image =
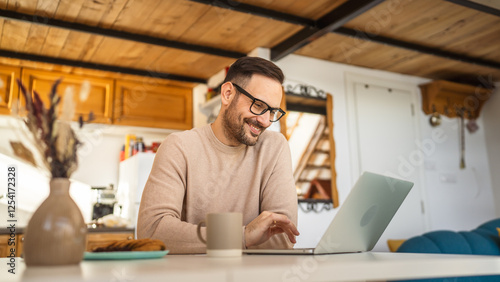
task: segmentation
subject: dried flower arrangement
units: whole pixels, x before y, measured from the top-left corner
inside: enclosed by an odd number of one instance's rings
[[[43,165],[49,171],[52,178],[69,178],[78,166],[77,148],[82,144],[78,139],[70,124],[74,116],[75,110],[72,91],[66,91],[63,101],[63,106],[61,115],[59,120],[57,114],[58,108],[61,98],[57,93],[57,89],[62,79],[58,79],[52,86],[49,96],[49,101],[48,108],[46,108],[39,94],[34,89],[32,95],[28,91],[21,81],[17,80],[19,86],[22,94],[26,102],[25,107],[27,116],[24,122],[32,137],[33,145],[40,154]],[[92,111],[87,120],[84,121],[82,116],[79,117],[79,122],[81,128],[85,122],[89,122],[94,119]]]

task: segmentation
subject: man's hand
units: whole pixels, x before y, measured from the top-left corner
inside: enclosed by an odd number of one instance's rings
[[[276,234],[285,233],[289,239],[292,243],[296,243],[295,236],[300,235],[296,227],[290,220],[287,216],[280,214],[264,211],[256,218],[247,225],[245,229],[245,235],[246,247],[249,247],[263,243]]]

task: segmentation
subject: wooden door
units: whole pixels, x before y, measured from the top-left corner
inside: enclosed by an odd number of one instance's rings
[[[350,99],[351,110],[349,114],[350,119],[352,161],[356,164],[353,168],[353,183],[365,171],[381,174],[410,181],[416,183],[401,206],[377,244],[374,250],[386,250],[386,239],[405,239],[425,231],[425,216],[422,207],[423,203],[421,173],[421,164],[410,167],[406,166],[418,151],[417,123],[413,104],[414,98],[413,93],[405,89],[390,88],[379,84],[371,83],[354,83],[353,90],[353,95]]]

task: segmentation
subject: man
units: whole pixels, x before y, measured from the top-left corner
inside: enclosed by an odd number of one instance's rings
[[[297,221],[297,199],[292,170],[289,146],[284,136],[279,133],[264,130],[286,114],[279,108],[282,97],[282,85],[284,78],[281,70],[271,62],[258,57],[245,57],[238,60],[231,66],[221,87],[221,109],[215,122],[203,127],[169,135],[160,146],[142,196],[137,227],[138,238],[151,238],[163,240],[171,253],[204,253],[206,246],[198,240],[196,229],[199,222],[205,219],[206,214],[217,212],[239,212],[243,213],[242,248],[291,248],[295,242],[295,236],[299,234],[296,227]],[[207,232],[204,226],[201,233]]]

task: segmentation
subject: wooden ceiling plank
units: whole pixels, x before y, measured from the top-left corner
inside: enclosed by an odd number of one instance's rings
[[[114,27],[117,22],[117,21],[126,5],[128,1],[129,0],[113,0],[115,1],[111,2],[107,5],[105,10],[100,20],[99,21],[98,26],[102,27],[103,28],[110,28]]]
[[[38,1],[22,0],[7,0],[4,8],[7,9],[16,11],[21,12],[34,13],[37,9]]]
[[[197,3],[186,1],[179,2],[178,9],[173,9],[168,12],[167,16],[170,16],[168,28],[161,33],[165,36],[174,40],[179,40],[182,36],[189,29],[195,24],[197,20],[205,14],[210,8],[209,6],[201,5]]]
[[[57,19],[71,22],[75,22],[75,20],[82,9],[85,3],[85,0],[61,0],[54,15],[54,18]]]
[[[272,20],[264,20],[259,22],[255,21],[249,21],[241,26],[240,32],[246,36],[237,42],[238,50],[242,50],[243,52],[248,53],[257,47],[272,48],[275,42],[280,42],[299,31],[301,27],[299,26],[287,24],[282,24],[276,25],[275,23],[269,22]],[[274,25],[272,29],[267,28],[272,24]],[[267,36],[262,36],[263,33]]]
[[[73,31],[69,33],[69,34],[64,45],[59,54],[60,57],[68,59],[72,59],[76,60],[80,59],[82,54],[83,50],[88,43],[92,35],[90,34]]]
[[[216,25],[213,26],[208,30],[199,38],[200,44],[209,46],[216,47],[220,44],[228,46],[235,46],[239,42],[246,39],[246,35],[241,32],[241,26],[245,24],[246,22],[251,21],[265,20],[251,15],[240,13],[228,13],[218,21]],[[262,34],[261,37],[266,37],[268,34]],[[241,51],[239,50],[234,50],[234,47],[230,49],[234,51]],[[220,9],[219,7],[214,9]]]
[[[130,44],[130,42],[123,40],[117,39],[115,38],[103,37],[98,47],[93,50],[92,58],[89,58],[89,61],[94,62],[99,62],[105,64],[112,64],[114,60],[118,66],[120,63],[119,61],[115,61],[117,59],[115,54],[119,52],[123,45]]]
[[[47,37],[49,31],[49,27],[40,25],[32,24],[30,26],[28,35],[24,45],[23,51],[27,53],[32,53],[39,54],[42,52],[42,48],[44,44]]]
[[[182,34],[184,34],[189,27],[200,17],[205,14],[210,7],[205,5],[201,5],[197,3],[188,1],[180,1],[171,0],[167,1],[162,1],[161,6],[156,9],[151,16],[155,24],[147,30],[147,35],[170,39],[173,40],[178,40]]]
[[[179,39],[182,41],[189,42],[195,44],[200,44],[201,41],[199,39],[206,33],[213,29],[213,27],[218,25],[220,21],[224,20],[231,12],[224,9],[211,7],[210,9],[193,23]],[[209,28],[207,31],[207,25]]]
[[[46,56],[53,57],[57,57],[62,49],[66,42],[66,39],[71,31],[63,29],[55,28],[49,28],[49,30],[47,34],[46,39],[42,47],[42,53]]]
[[[190,61],[195,60],[205,55],[191,52],[182,52],[178,50],[171,49],[169,52],[165,52],[160,56],[155,64],[155,68],[161,69],[167,72],[185,74],[189,74],[193,76],[200,77],[205,77],[199,70],[198,66],[194,69],[191,64],[185,64],[181,62],[188,57]]]
[[[99,48],[103,41],[105,37],[104,36],[96,35],[92,34],[87,41],[84,46],[83,45],[82,51],[79,55],[79,60],[85,61],[89,61],[93,59],[94,54]]]
[[[159,71],[160,69],[158,65],[156,65],[156,63],[163,53],[167,50],[173,50],[169,48],[162,48],[158,46],[147,44],[145,52],[147,52],[148,56],[142,56],[138,62],[137,63],[137,67],[147,70]]]
[[[37,2],[35,14],[36,15],[43,17],[47,17],[52,18],[56,12],[58,6],[60,1],[59,0],[53,1],[55,0],[37,0]],[[21,4],[25,6],[26,3]],[[44,20],[43,18],[42,21]]]
[[[161,0],[152,0],[147,2],[147,4],[141,1],[127,1],[126,5],[121,11],[118,16],[113,25],[113,28],[118,28],[119,26],[121,30],[133,33],[143,33],[143,26],[151,26],[151,14],[158,6],[161,2]]]
[[[3,24],[3,29],[0,45],[0,49],[15,50],[20,51],[21,47],[19,46],[24,46],[24,42],[25,42],[29,32],[29,24],[22,22],[11,20],[5,20]]]
[[[121,66],[132,67],[136,67],[137,61],[138,63],[147,51],[147,47],[145,44],[141,44],[136,42],[120,40],[121,41],[120,45],[113,46],[115,52],[110,52],[110,50],[99,50],[111,57],[110,58],[108,64],[116,64],[116,62],[120,62],[117,64]]]

